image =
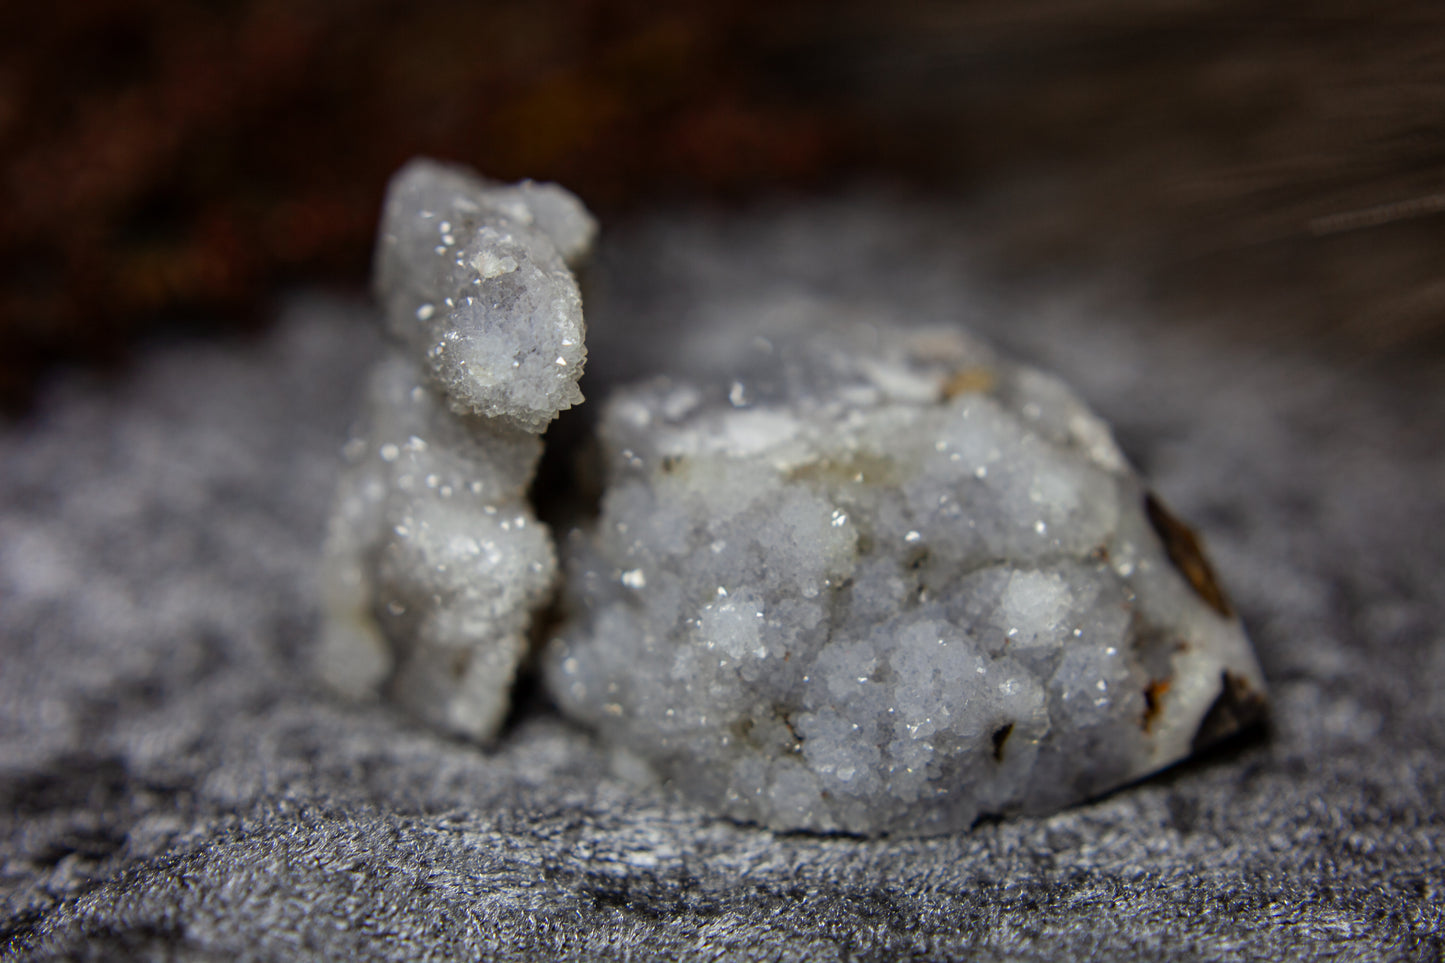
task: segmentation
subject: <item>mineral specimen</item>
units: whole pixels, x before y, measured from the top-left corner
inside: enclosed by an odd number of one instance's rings
[[[1262,706],[1263,681],[1246,639],[1193,534],[1142,486],[1104,425],[1057,379],[1004,359],[952,328],[905,327],[855,307],[811,314],[792,304],[653,339],[673,375],[614,390],[600,418],[607,477],[599,516],[568,535],[564,617],[542,660],[548,687],[562,710],[653,763],[679,790],[724,815],[780,829],[924,835],[969,827],[982,814],[1053,811],[1158,769],[1246,723]],[[375,370],[332,520],[324,579],[328,623],[320,653],[325,677],[347,693],[385,692],[437,726],[479,740],[496,735],[536,612],[553,596],[556,563],[551,536],[526,500],[549,421],[582,398],[576,384],[586,354],[580,296],[569,266],[586,253],[596,227],[578,200],[553,185],[494,185],[462,170],[421,160],[399,172],[388,194],[377,252],[376,290],[394,346]]]
[[[1105,424],[1057,379],[1003,359],[954,331],[833,324],[794,339],[758,339],[736,371],[714,378],[661,379],[620,391],[606,404],[600,431],[609,475],[599,520],[567,541],[569,624],[549,646],[545,665],[550,688],[563,710],[652,761],[684,794],[729,817],[780,829],[925,834],[968,828],[981,814],[1042,813],[1092,796],[1184,758],[1198,742],[1235,729],[1258,708],[1264,685],[1250,647],[1194,540],[1130,470]]]
[[[551,537],[525,498],[543,448],[538,435],[560,411],[582,400],[577,384],[585,357],[580,294],[567,265],[585,255],[596,226],[577,198],[550,184],[497,185],[435,162],[415,161],[398,173],[388,192],[377,251],[376,287],[388,331],[399,341],[372,375],[362,425],[346,448],[347,461],[330,527],[322,582],[327,618],[319,664],[325,679],[351,695],[383,690],[432,724],[472,738],[490,739],[505,714],[517,665],[525,651],[532,613],[550,597],[556,566]]]

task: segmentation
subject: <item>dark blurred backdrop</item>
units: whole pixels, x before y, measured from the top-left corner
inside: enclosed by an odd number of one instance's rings
[[[256,324],[277,287],[298,280],[363,282],[384,178],[418,152],[469,162],[496,178],[540,177],[568,184],[606,218],[675,202],[723,202],[883,180],[960,205],[998,272],[1018,279],[1103,270],[1131,278],[1170,315],[1194,313],[1316,346],[1372,355],[1441,350],[1445,322],[1445,4],[1428,2],[1114,0],[981,2],[699,2],[674,6],[624,0],[533,0],[474,4],[455,0],[72,0],[66,3],[0,5],[0,393],[21,400],[47,365],[60,358],[113,359],[141,334],[166,326]]]

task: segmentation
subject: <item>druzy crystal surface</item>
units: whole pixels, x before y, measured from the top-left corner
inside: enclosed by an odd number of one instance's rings
[[[606,404],[600,429],[609,474],[599,520],[568,539],[566,588],[573,621],[547,651],[548,684],[565,711],[648,759],[686,795],[731,817],[782,829],[921,834],[967,828],[982,814],[1045,812],[1099,793],[1184,758],[1197,743],[1234,728],[1258,707],[1263,682],[1249,645],[1187,528],[1173,519],[1128,467],[1106,426],[1061,381],[1005,360],[953,330],[906,330],[886,325],[824,326],[793,339],[756,339],[735,370],[710,378],[660,379],[617,392]]]
[[[559,411],[583,400],[577,384],[586,355],[581,297],[569,266],[585,255],[596,233],[596,224],[579,200],[558,186],[527,181],[514,185],[495,184],[459,168],[419,159],[408,164],[393,179],[386,198],[376,255],[376,290],[389,332],[402,343],[454,411],[507,420],[528,431],[541,432]]]
[[[492,738],[505,714],[534,611],[551,597],[556,568],[552,538],[525,497],[543,449],[539,434],[560,410],[582,400],[577,384],[586,355],[580,297],[568,264],[584,256],[596,226],[577,198],[550,184],[495,185],[461,169],[416,160],[396,175],[388,191],[376,257],[376,289],[387,329],[396,341],[371,376],[361,423],[345,450],[347,460],[330,525],[322,589],[328,617],[320,651],[320,671],[336,687],[353,695],[383,691],[428,722],[475,739]]]
[[[919,835],[967,828],[983,814],[1042,813],[1096,795],[1172,763],[1245,723],[1261,709],[1264,684],[1248,643],[1192,532],[1144,487],[1102,422],[1058,379],[1006,359],[952,327],[912,327],[867,307],[786,302],[644,336],[647,357],[670,375],[612,388],[601,408],[596,449],[604,462],[600,511],[590,519],[577,495],[560,586],[553,537],[527,500],[549,421],[582,398],[576,383],[586,356],[580,294],[570,268],[588,251],[596,226],[578,200],[551,184],[496,185],[459,168],[418,160],[398,173],[388,193],[376,255],[376,291],[393,344],[372,374],[333,514],[323,581],[328,620],[320,652],[323,675],[346,693],[384,693],[440,728],[482,741],[496,736],[540,609],[562,595],[541,663],[547,688],[562,711],[649,763],[682,793],[719,814],[776,828]]]

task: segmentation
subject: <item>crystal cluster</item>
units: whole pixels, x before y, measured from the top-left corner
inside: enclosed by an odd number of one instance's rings
[[[505,420],[533,433],[541,433],[559,412],[583,400],[577,384],[586,355],[581,297],[570,268],[589,252],[597,225],[578,199],[558,186],[527,181],[516,185],[490,184],[461,169],[415,160],[396,175],[388,189],[376,257],[376,291],[388,330],[420,364],[452,410]]]
[[[1191,537],[1140,485],[1102,423],[1057,379],[1001,359],[954,331],[837,327],[791,341],[760,341],[739,371],[711,380],[660,380],[621,391],[606,404],[601,430],[610,476],[599,520],[569,540],[567,590],[574,621],[548,650],[548,683],[564,710],[649,759],[686,794],[731,817],[777,828],[920,834],[967,828],[982,814],[1048,811],[1096,794],[1188,756],[1196,742],[1254,710],[1263,682],[1247,642]]]
[[[546,685],[562,711],[648,761],[682,793],[726,816],[779,829],[922,835],[966,828],[982,815],[1048,811],[1095,795],[1165,766],[1248,721],[1262,707],[1263,680],[1248,643],[1195,540],[1131,471],[1107,427],[1059,380],[999,356],[952,328],[917,328],[847,310],[814,315],[787,309],[778,324],[742,318],[656,340],[673,374],[614,390],[602,406],[598,443],[606,468],[600,512],[566,537],[562,616],[541,658]],[[458,169],[417,161],[398,174],[388,194],[377,255],[377,293],[395,346],[372,375],[363,425],[350,444],[328,545],[323,673],[353,694],[383,691],[438,726],[480,740],[496,735],[536,612],[554,595],[557,567],[551,535],[526,501],[548,422],[582,398],[576,384],[585,356],[580,294],[569,268],[589,247],[596,227],[577,199],[552,185],[494,185]]]
[[[582,400],[577,384],[586,355],[580,294],[568,266],[587,253],[596,225],[576,197],[553,185],[489,183],[459,169],[417,160],[396,175],[388,192],[376,257],[376,286],[387,329],[397,342],[371,375],[362,422],[345,451],[347,460],[330,528],[323,577],[327,623],[320,652],[321,673],[336,687],[353,695],[382,690],[421,717],[449,731],[482,740],[493,737],[508,707],[510,687],[526,646],[532,613],[550,598],[557,569],[552,540],[525,498],[543,448],[539,435],[559,411]]]

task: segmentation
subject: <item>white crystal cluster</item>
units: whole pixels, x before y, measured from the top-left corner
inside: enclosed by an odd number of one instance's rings
[[[393,179],[386,198],[376,257],[376,288],[389,332],[417,359],[453,411],[506,419],[531,432],[542,432],[558,412],[583,400],[577,384],[586,355],[580,293],[570,268],[588,252],[596,233],[596,223],[577,198],[556,185],[525,181],[513,186],[489,183],[460,168],[422,160],[410,162]]]
[[[1184,758],[1197,742],[1236,727],[1258,705],[1263,681],[1248,644],[1188,531],[1147,495],[1103,424],[1059,380],[997,357],[954,331],[835,326],[786,342],[757,339],[737,371],[714,379],[658,380],[616,393],[605,406],[601,429],[609,476],[599,520],[566,544],[571,623],[548,648],[548,686],[566,712],[652,761],[683,793],[723,814],[780,829],[919,834],[966,828],[982,814],[1046,811],[1086,798]]]
[[[320,653],[321,672],[336,687],[353,695],[383,691],[429,722],[477,740],[493,737],[505,714],[517,666],[526,650],[532,614],[549,599],[557,570],[552,540],[525,497],[543,448],[539,435],[559,411],[582,400],[577,384],[586,357],[580,295],[568,265],[584,255],[595,233],[595,222],[576,198],[552,184],[499,185],[431,161],[414,161],[397,174],[388,191],[376,258],[376,288],[388,330],[398,342],[372,374],[361,424],[346,448],[346,462],[329,533],[322,583],[327,622]]]
[[[1246,639],[1192,534],[1143,488],[1105,426],[1059,380],[1001,358],[952,328],[907,328],[851,307],[815,314],[784,305],[655,339],[674,375],[613,391],[598,429],[606,477],[599,517],[567,536],[564,618],[542,659],[547,686],[562,710],[654,764],[683,793],[722,814],[780,829],[921,834],[968,828],[980,815],[1052,811],[1168,765],[1246,721],[1262,705],[1263,681]],[[376,290],[394,346],[372,374],[361,428],[350,443],[327,548],[322,672],[347,693],[383,692],[441,728],[483,741],[497,734],[537,610],[552,597],[557,566],[551,535],[526,500],[549,421],[582,398],[576,384],[586,355],[580,294],[570,268],[589,248],[596,226],[578,200],[554,185],[496,185],[459,169],[419,160],[399,172],[388,193],[377,252]]]

